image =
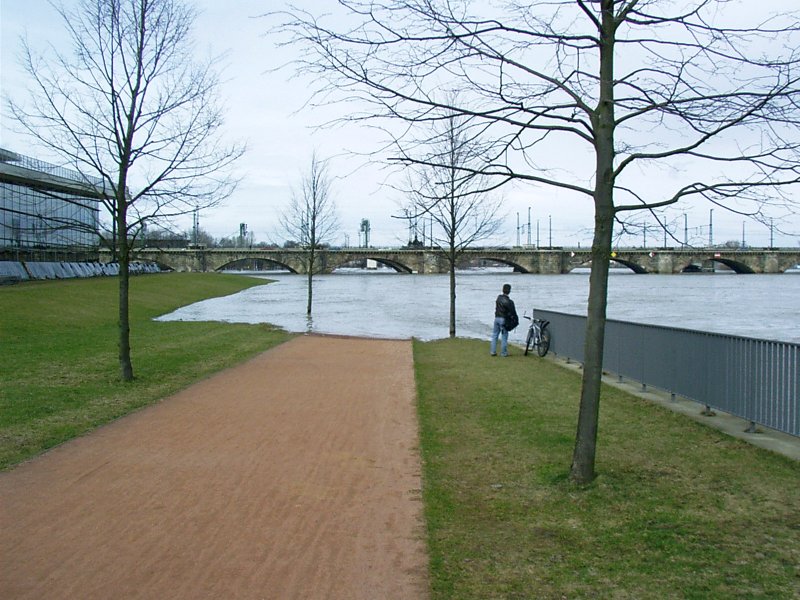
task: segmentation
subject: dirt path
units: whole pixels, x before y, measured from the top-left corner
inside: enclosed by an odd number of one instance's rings
[[[236,368],[221,373],[151,407],[102,428],[0,476],[0,598],[116,598],[415,599],[427,596],[412,355],[410,342],[323,337],[299,337]]]

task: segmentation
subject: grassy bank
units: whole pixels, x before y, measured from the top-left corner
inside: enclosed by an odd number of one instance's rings
[[[217,274],[162,274],[133,277],[131,281],[131,342],[135,381],[126,385],[119,380],[117,345],[117,278],[34,282],[0,288],[0,468],[5,468],[132,410],[151,403],[211,373],[237,363],[287,339],[286,333],[267,326],[214,323],[154,322],[153,318],[195,301],[234,293],[264,282],[252,278]]]
[[[488,357],[488,343],[459,340],[415,344],[423,456],[424,489],[434,599],[583,598],[800,598],[800,464],[753,447],[610,387],[603,392],[596,482],[580,490],[567,480],[576,423],[580,379],[573,373],[549,361],[517,354],[508,359]]]

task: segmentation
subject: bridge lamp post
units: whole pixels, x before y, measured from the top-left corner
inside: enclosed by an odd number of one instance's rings
[[[688,222],[686,213],[684,213],[684,247],[688,247]]]
[[[770,221],[770,249],[773,249],[774,245],[774,226],[773,219],[771,216]]]
[[[195,206],[193,213],[193,244],[198,245],[199,218],[199,208]]]
[[[552,250],[553,243],[552,245],[552,216],[548,214],[549,224],[549,246]]]
[[[528,207],[528,225],[527,232],[528,234],[527,243],[530,248],[532,242],[531,235],[531,207]]]
[[[714,209],[712,208],[709,212],[709,247],[713,247],[713,213]]]

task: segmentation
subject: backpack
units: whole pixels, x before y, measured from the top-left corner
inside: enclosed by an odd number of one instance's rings
[[[505,330],[509,332],[513,331],[519,324],[519,319],[517,314],[513,313],[505,317],[505,321],[504,326]]]

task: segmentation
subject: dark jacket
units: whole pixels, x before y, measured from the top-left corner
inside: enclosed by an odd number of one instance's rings
[[[509,316],[517,314],[514,303],[507,294],[501,294],[497,297],[496,302],[495,317],[501,317],[505,318]]]

